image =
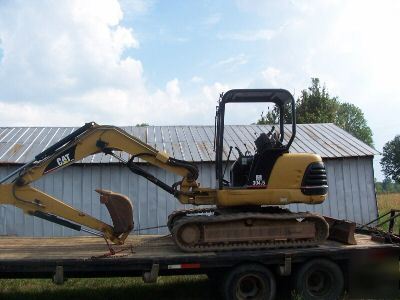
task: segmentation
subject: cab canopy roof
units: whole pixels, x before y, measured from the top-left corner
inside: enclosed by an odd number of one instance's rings
[[[230,103],[230,102],[234,103],[247,102],[269,102],[274,103],[279,106],[289,103],[294,99],[290,92],[284,89],[234,89],[229,91],[224,94],[221,101],[225,103]]]

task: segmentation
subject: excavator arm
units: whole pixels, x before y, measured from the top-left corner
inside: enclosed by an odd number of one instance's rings
[[[0,204],[11,204],[21,209],[26,213],[77,230],[82,230],[101,235],[117,244],[122,244],[133,227],[133,220],[132,205],[127,197],[110,191],[96,190],[100,195],[100,201],[105,204],[110,213],[114,226],[109,225],[41,191],[30,186],[31,183],[50,173],[57,171],[94,154],[103,153],[113,156],[133,172],[144,177],[176,197],[182,204],[213,204],[215,200],[215,193],[212,189],[201,189],[196,181],[198,173],[196,165],[170,157],[165,152],[161,152],[117,127],[101,125],[91,122],[80,128],[39,154],[35,158],[0,181]],[[134,162],[135,158],[139,158],[151,164],[181,176],[182,180],[171,185],[164,183],[140,167]],[[126,161],[121,154],[123,152],[127,153],[130,159]],[[90,228],[96,232],[89,231],[84,227]]]

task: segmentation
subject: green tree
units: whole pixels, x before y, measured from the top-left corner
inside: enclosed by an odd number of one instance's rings
[[[376,191],[378,194],[383,193],[399,193],[400,191],[400,184],[392,181],[393,180],[389,178],[385,178],[382,182],[375,181],[375,185]]]
[[[397,135],[394,139],[386,143],[383,148],[383,156],[380,162],[383,172],[386,177],[391,179],[400,184],[400,135]]]
[[[280,111],[277,105],[274,105],[274,106],[271,110],[268,106],[266,113],[262,112],[262,113],[259,120],[258,120],[256,124],[260,125],[267,124],[277,124],[279,123],[280,115]],[[284,119],[284,123],[291,123],[292,121],[292,117],[291,104],[285,104],[283,108]]]
[[[384,192],[382,182],[380,182],[376,181],[376,178],[375,181],[375,185],[376,193],[380,194]]]
[[[325,123],[334,122],[339,105],[339,103],[335,97],[330,97],[330,96],[325,86],[321,86],[318,78],[312,78],[311,81],[312,81],[311,85],[307,90],[303,90],[299,98],[296,102],[296,107],[297,123]]]
[[[146,127],[150,125],[147,123],[139,123],[141,124],[137,124],[134,126],[139,127]]]
[[[321,86],[319,78],[311,78],[311,86],[301,92],[300,96],[296,102],[296,113],[297,123],[334,123],[369,145],[373,146],[372,132],[368,125],[363,113],[359,107],[349,103],[341,103],[337,97],[331,97],[328,92],[325,86]],[[276,124],[279,120],[279,110],[275,106],[271,111],[268,107],[266,114],[262,113],[261,117],[256,124]],[[284,117],[285,123],[291,123],[291,113],[290,106],[285,107]]]
[[[384,192],[388,193],[392,193],[394,190],[394,185],[392,180],[388,177],[384,179],[382,183],[382,188]]]
[[[277,106],[274,106],[271,110],[268,106],[268,108],[265,114],[262,111],[260,118],[257,122],[258,125],[267,124],[278,124],[279,122],[279,110]]]
[[[372,132],[368,125],[363,113],[361,109],[353,104],[347,103],[341,103],[338,108],[336,116],[334,123],[354,136],[371,146],[373,146]]]

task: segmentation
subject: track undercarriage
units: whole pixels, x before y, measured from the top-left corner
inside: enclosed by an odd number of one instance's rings
[[[182,251],[189,252],[220,251],[301,247],[308,247],[318,245],[327,239],[329,231],[327,223],[323,217],[312,213],[305,212],[293,213],[288,210],[277,207],[261,207],[259,208],[212,208],[187,210],[175,212],[169,216],[168,226],[176,244]]]

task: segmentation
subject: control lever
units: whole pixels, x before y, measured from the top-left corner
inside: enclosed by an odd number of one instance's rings
[[[244,144],[244,145],[246,149],[244,156],[251,156],[251,153],[248,149],[246,144]]]
[[[238,151],[239,155],[240,156],[244,156],[240,149],[237,147],[234,148]]]
[[[271,130],[267,133],[267,136],[270,137],[274,131],[275,130],[275,126],[272,126]]]

